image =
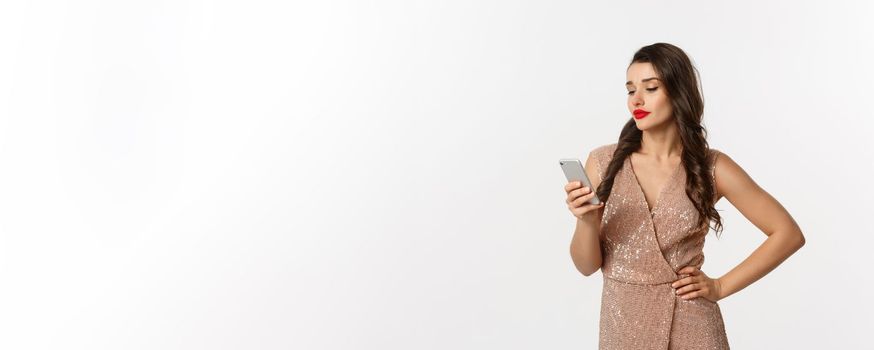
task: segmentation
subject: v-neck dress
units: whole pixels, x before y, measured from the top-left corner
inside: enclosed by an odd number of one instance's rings
[[[603,287],[599,329],[599,350],[648,349],[729,349],[719,304],[702,297],[685,300],[676,295],[671,284],[681,277],[676,271],[691,265],[701,268],[704,262],[703,247],[708,228],[690,232],[697,223],[699,214],[685,192],[686,172],[682,165],[678,166],[661,189],[652,208],[648,205],[630,160],[627,156],[615,177],[610,196],[605,204],[600,233],[602,256]],[[590,155],[597,161],[599,176],[603,180],[617,143],[595,148]],[[711,148],[709,157],[711,170],[720,151]]]

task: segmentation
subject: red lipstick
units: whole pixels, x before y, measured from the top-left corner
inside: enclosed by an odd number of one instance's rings
[[[633,112],[634,118],[639,120],[647,116],[650,112],[642,110],[643,109],[635,109]]]

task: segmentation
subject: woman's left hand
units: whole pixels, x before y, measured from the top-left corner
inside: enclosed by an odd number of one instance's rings
[[[711,279],[705,273],[694,266],[688,266],[678,271],[678,274],[687,274],[690,276],[679,279],[671,285],[675,290],[677,295],[686,300],[698,297],[703,297],[713,302],[717,302],[721,297],[721,285],[719,279]]]

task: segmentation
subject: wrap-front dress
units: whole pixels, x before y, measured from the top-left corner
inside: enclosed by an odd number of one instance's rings
[[[703,247],[708,228],[693,232],[688,232],[696,225],[699,214],[685,192],[686,172],[681,162],[660,191],[651,210],[648,205],[630,160],[627,156],[620,170],[615,176],[609,199],[605,203],[600,232],[602,256],[603,286],[599,328],[599,350],[633,349],[729,349],[719,304],[702,297],[685,300],[677,296],[671,284],[682,277],[676,272],[689,265],[701,268],[704,262]],[[597,161],[599,176],[603,179],[617,143],[597,147],[590,155]],[[709,156],[711,168],[720,152],[711,148]]]

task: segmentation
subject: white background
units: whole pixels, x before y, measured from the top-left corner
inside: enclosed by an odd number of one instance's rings
[[[870,342],[872,267],[872,113],[874,6],[869,2],[757,2],[635,1],[617,2],[549,1],[4,1],[0,14],[0,349],[596,349],[602,275],[581,276],[567,253],[575,222],[565,205],[559,157],[583,157],[596,146],[615,142],[628,114],[624,71],[638,47],[666,41],[685,49],[701,73],[710,145],[730,156],[790,211],[805,233],[808,244],[763,279],[720,302],[732,348],[860,348]],[[748,256],[766,238],[724,199],[716,205],[726,223],[722,238],[707,236],[705,273],[718,278]]]

